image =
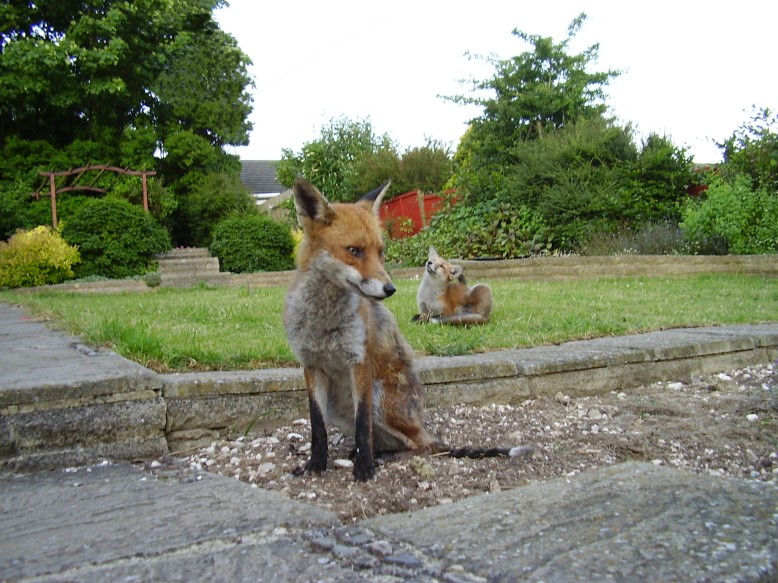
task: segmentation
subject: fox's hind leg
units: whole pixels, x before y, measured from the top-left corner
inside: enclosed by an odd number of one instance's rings
[[[373,420],[372,415],[373,381],[372,366],[364,363],[355,367],[354,374],[353,396],[355,411],[355,455],[353,471],[354,478],[358,481],[367,481],[375,477],[375,467],[373,455]]]

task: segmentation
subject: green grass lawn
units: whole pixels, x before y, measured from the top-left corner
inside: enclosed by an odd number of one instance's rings
[[[705,275],[684,277],[624,278],[554,282],[506,280],[491,280],[495,301],[491,324],[482,327],[464,328],[414,324],[409,321],[416,311],[415,298],[418,281],[396,280],[398,292],[384,304],[394,313],[402,330],[417,354],[453,355],[530,346],[673,327],[754,323],[778,321],[778,279],[743,275]],[[145,293],[104,294],[55,291],[37,292],[0,292],[0,301],[21,304],[34,315],[52,320],[55,326],[78,335],[90,344],[108,347],[129,358],[157,371],[251,369],[293,364],[294,358],[286,342],[282,321],[285,288],[198,288],[188,289],[158,289]]]

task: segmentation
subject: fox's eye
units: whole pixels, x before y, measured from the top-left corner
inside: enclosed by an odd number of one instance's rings
[[[353,246],[349,246],[348,245],[347,250],[353,257],[358,258],[362,258],[364,254],[364,252],[361,248]]]

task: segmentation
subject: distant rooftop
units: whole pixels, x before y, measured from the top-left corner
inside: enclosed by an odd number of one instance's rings
[[[276,174],[276,165],[279,161],[263,160],[241,160],[241,169],[240,178],[242,183],[252,195],[263,195],[259,198],[270,198],[264,195],[277,195],[287,189],[278,181]]]

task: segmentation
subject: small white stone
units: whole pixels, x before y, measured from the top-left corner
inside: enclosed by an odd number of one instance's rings
[[[336,467],[341,468],[351,468],[353,467],[353,463],[351,460],[345,459],[335,459],[333,463]]]
[[[732,377],[724,373],[719,373],[718,376],[719,379],[723,381],[728,381],[732,380]]]
[[[679,390],[683,388],[684,386],[685,385],[681,382],[673,382],[668,384],[668,388],[672,390]]]
[[[759,416],[756,414],[748,414],[746,417],[746,419],[750,422],[755,422],[759,420]]]

